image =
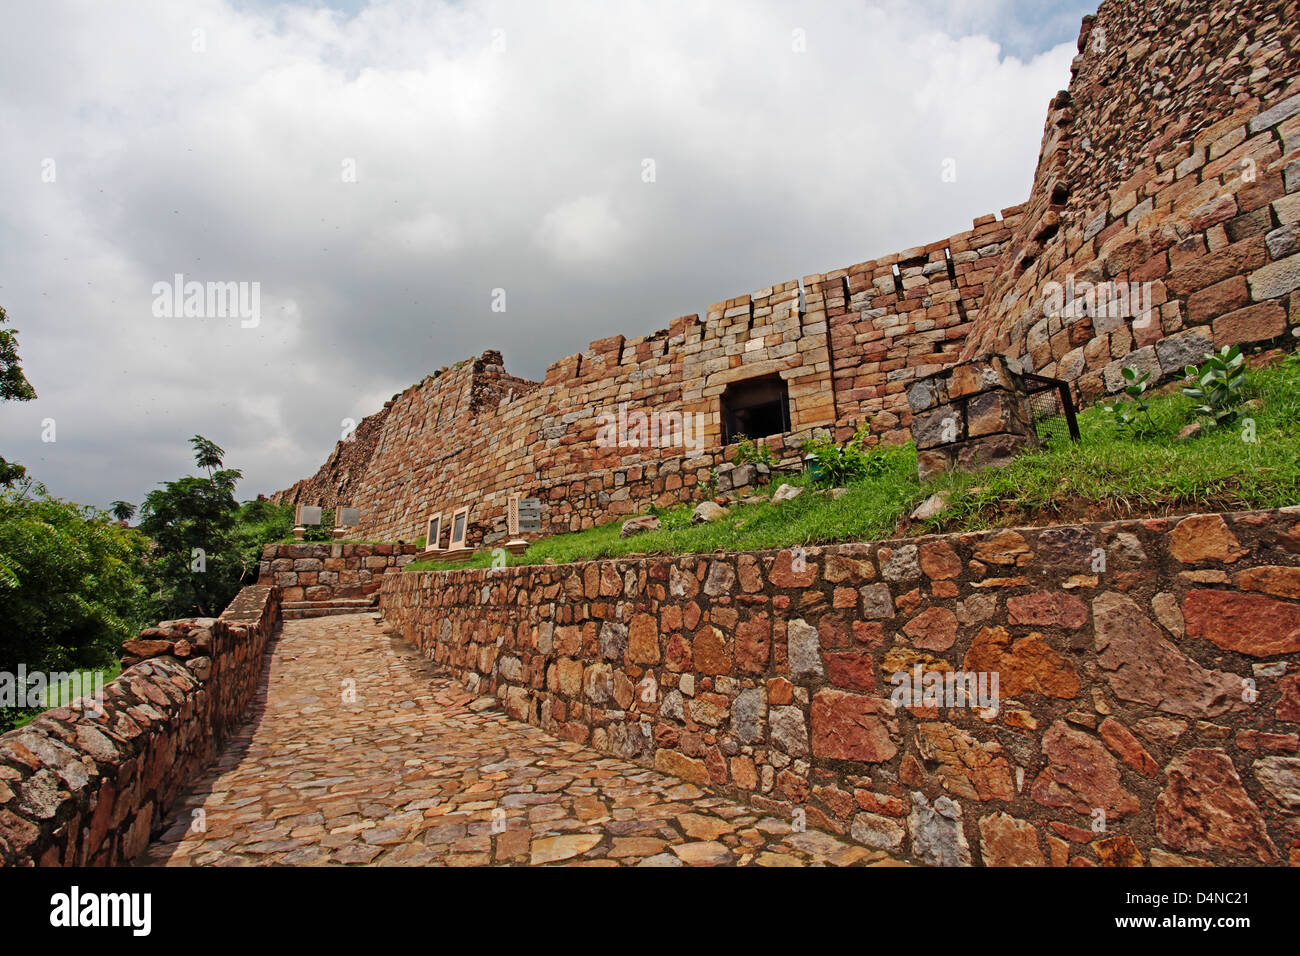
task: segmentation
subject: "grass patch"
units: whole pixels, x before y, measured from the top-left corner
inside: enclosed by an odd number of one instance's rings
[[[847,494],[836,499],[813,487],[804,474],[783,480],[807,488],[800,497],[774,506],[769,500],[774,486],[761,490],[761,503],[732,506],[729,514],[710,524],[690,525],[691,503],[660,512],[663,529],[620,539],[621,519],[584,531],[554,536],[532,544],[523,555],[506,557],[509,564],[565,563],[634,554],[678,554],[763,549],[1021,525],[1048,525],[1156,515],[1272,508],[1300,503],[1300,363],[1293,357],[1278,365],[1248,372],[1244,395],[1255,406],[1244,411],[1254,422],[1256,442],[1244,442],[1242,424],[1222,429],[1205,427],[1195,439],[1178,440],[1178,431],[1197,419],[1192,400],[1178,393],[1150,398],[1150,427],[1141,438],[1130,433],[1099,405],[1079,413],[1080,444],[1070,442],[1063,421],[1045,425],[1052,437],[1041,451],[1019,457],[1006,467],[973,474],[951,472],[925,483],[917,479],[914,448],[889,457],[878,475],[847,486]],[[948,510],[932,519],[914,522],[907,516],[923,499],[941,490],[950,493]],[[463,562],[414,561],[406,571],[491,567],[491,551],[484,551]]]

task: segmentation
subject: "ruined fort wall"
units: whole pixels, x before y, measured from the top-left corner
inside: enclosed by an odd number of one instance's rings
[[[730,382],[766,374],[780,375],[789,389],[792,432],[770,443],[792,460],[802,439],[823,428],[842,440],[865,423],[878,441],[906,441],[912,423],[905,396],[911,381],[975,356],[1003,354],[1018,368],[1067,380],[1083,402],[1120,389],[1127,364],[1169,379],[1218,344],[1294,344],[1300,301],[1300,0],[1214,4],[1193,0],[1155,4],[1109,0],[1083,24],[1071,84],[1051,104],[1028,202],[977,220],[971,230],[929,245],[731,298],[643,338],[613,335],[551,365],[540,384],[509,377],[493,352],[398,395],[368,433],[373,450],[338,451],[319,475],[281,495],[306,503],[358,505],[363,513],[362,537],[415,540],[430,514],[470,504],[471,545],[505,540],[507,498],[514,493],[543,499],[545,532],[575,530],[659,504],[695,498],[729,450],[721,448],[721,394]],[[632,411],[692,413],[702,419],[702,447],[600,447],[596,440],[601,413],[616,414],[621,404]],[[1098,314],[1086,297],[1051,304],[1046,290],[1103,282],[1141,286],[1142,312]]]
[[[281,621],[280,594],[274,586],[243,587],[219,618],[195,618],[164,622],[123,645],[121,675],[102,687],[102,697],[80,698],[42,713],[26,726],[0,735],[0,866],[106,866],[131,864],[160,831],[168,810],[243,722],[263,676],[266,648]],[[177,825],[188,828],[193,822],[186,817]]]
[[[1300,5],[1294,0],[1227,3],[1107,1],[1083,25],[1069,90],[1052,101],[1032,193],[989,287],[989,298],[966,341],[965,358],[999,353],[1019,360],[1023,368],[1071,381],[1084,402],[1121,388],[1120,368],[1133,364],[1156,378],[1181,376],[1184,363],[1198,362],[1209,348],[1226,344],[1293,343],[1291,332],[1300,320],[1300,248],[1296,239],[1300,187]],[[1151,309],[1145,313],[1089,315],[1085,307],[1044,308],[1044,288],[1073,281],[1148,284]]]
[[[576,530],[641,510],[651,500],[664,506],[695,497],[730,451],[722,446],[721,396],[730,383],[775,374],[785,381],[789,396],[791,432],[769,440],[779,457],[797,458],[799,444],[821,428],[843,437],[869,423],[880,440],[899,441],[907,438],[906,384],[916,375],[952,363],[983,295],[990,265],[1017,220],[1012,209],[1004,217],[983,216],[971,230],[925,247],[780,284],[710,305],[702,322],[697,315],[682,316],[654,334],[632,338],[610,336],[552,364],[540,384],[509,376],[493,351],[406,389],[358,428],[355,443],[342,442],[317,476],[275,496],[290,503],[356,505],[363,510],[357,537],[414,540],[423,534],[427,517],[469,504],[472,545],[505,540],[507,499],[514,493],[543,499],[546,532]],[[690,415],[684,441],[648,446],[601,444],[601,426],[621,414]]]
[[[786,551],[660,557],[475,571],[393,573],[384,576],[380,604],[386,623],[477,692],[497,697],[510,715],[557,734],[749,801],[759,808],[878,847],[935,864],[1036,865],[1275,865],[1300,859],[1296,768],[1300,763],[1300,508],[1276,511],[983,532]],[[978,700],[924,697],[926,685],[958,672],[974,676]],[[906,683],[918,696],[894,696]]]

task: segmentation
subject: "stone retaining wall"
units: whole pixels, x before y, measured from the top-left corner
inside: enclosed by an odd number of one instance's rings
[[[555,733],[741,798],[866,843],[935,864],[1175,865],[1300,863],[1300,507],[1276,511],[976,533],[790,551],[688,556],[454,572],[413,572],[384,576],[380,605],[389,624],[477,691],[499,697],[510,714]],[[922,695],[932,676],[959,671],[998,679],[997,707],[939,706]],[[919,678],[918,701],[899,698],[895,674]]]
[[[384,574],[413,562],[424,551],[413,543],[391,544],[353,544],[326,542],[327,543],[269,544],[264,547],[259,565],[258,584],[280,587],[282,600],[286,602],[360,598],[377,592]]]
[[[144,850],[169,806],[197,772],[215,756],[229,732],[240,724],[258,685],[266,643],[280,623],[280,595],[275,587],[255,586],[243,588],[220,617],[166,621],[124,645],[123,674],[105,686],[99,714],[77,702],[47,711],[25,727],[0,735],[0,865],[111,865],[128,863]]]

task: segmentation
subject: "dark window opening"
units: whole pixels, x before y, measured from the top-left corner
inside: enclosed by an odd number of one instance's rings
[[[724,430],[723,444],[731,444],[742,435],[751,439],[783,434],[791,430],[787,385],[778,375],[732,383],[722,394],[722,413]]]

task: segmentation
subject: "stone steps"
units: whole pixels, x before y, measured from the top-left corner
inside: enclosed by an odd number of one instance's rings
[[[371,613],[377,609],[377,595],[365,598],[335,599],[319,601],[291,601],[282,603],[282,619],[287,620],[296,620],[346,614]]]

